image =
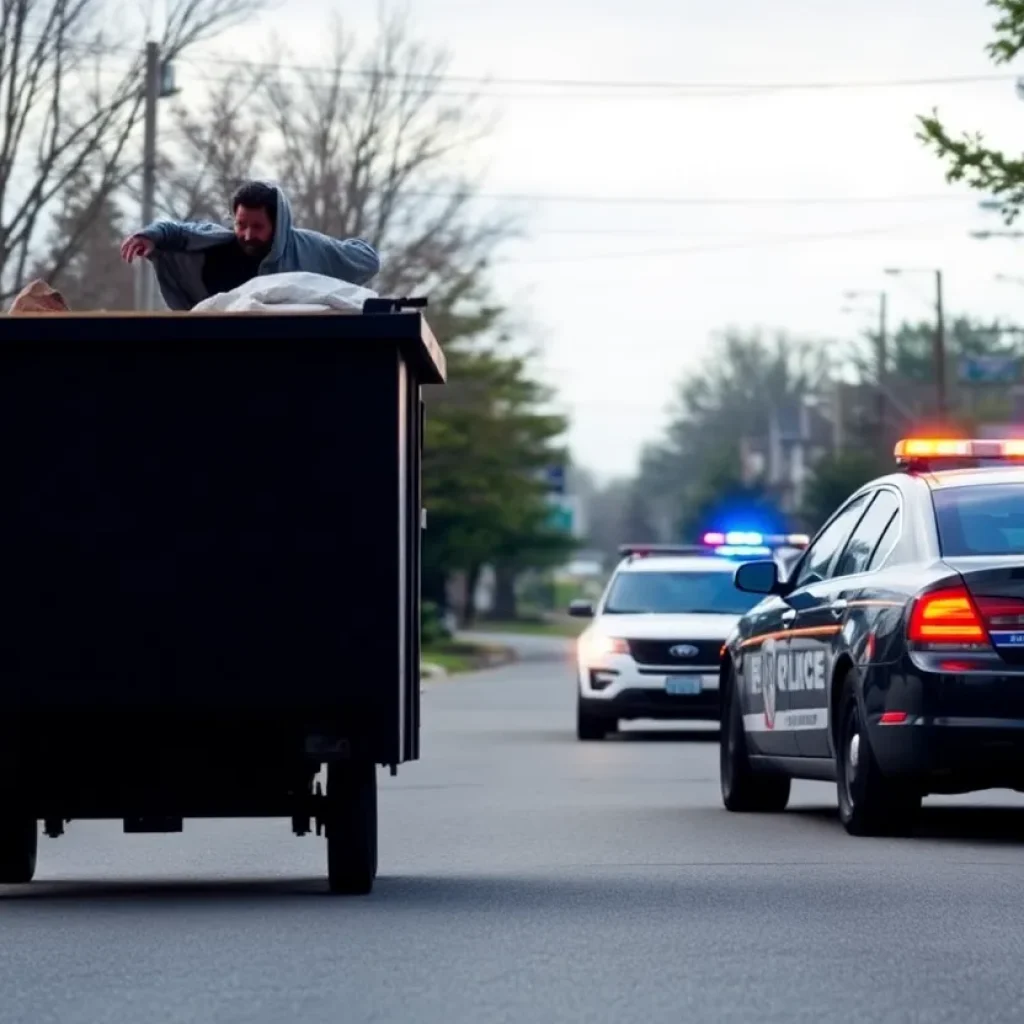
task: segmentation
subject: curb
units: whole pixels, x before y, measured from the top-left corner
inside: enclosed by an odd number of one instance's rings
[[[489,670],[511,664],[518,660],[516,652],[513,648],[504,646],[492,646],[481,651],[476,663],[466,671],[453,673],[441,666],[427,662],[421,662],[420,669],[420,677],[422,682],[444,679],[451,679]]]
[[[516,652],[513,648],[502,645],[487,649],[481,656],[483,663],[480,668],[493,668],[513,663],[518,660]]]

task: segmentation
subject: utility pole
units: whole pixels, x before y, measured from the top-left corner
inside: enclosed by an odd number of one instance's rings
[[[146,44],[145,59],[145,91],[143,173],[141,210],[141,225],[146,226],[154,220],[157,147],[157,117],[158,101],[161,95],[162,73],[159,44],[154,41]],[[136,278],[136,309],[149,310],[155,308],[155,281],[153,269],[148,260],[139,260],[139,272]]]
[[[877,334],[874,339],[876,360],[876,367],[874,377],[874,385],[876,401],[876,415],[877,439],[880,446],[885,447],[888,421],[888,405],[890,401],[887,390],[888,349],[887,328],[887,316],[888,296],[886,290],[872,291],[851,290],[844,293],[847,299],[866,297],[878,298],[878,325]],[[859,307],[843,307],[843,312],[854,313],[862,311]]]
[[[879,364],[876,376],[877,382],[876,392],[878,396],[879,406],[879,439],[880,445],[886,443],[889,416],[889,412],[886,400],[886,392],[889,370],[889,327],[888,323],[889,309],[889,296],[882,291],[879,295],[879,347],[878,354]]]
[[[936,306],[936,322],[933,346],[933,357],[936,392],[936,414],[939,419],[943,419],[947,416],[948,405],[946,367],[946,335],[943,300],[943,274],[941,269],[927,271],[922,268],[887,268],[884,272],[889,275],[930,272],[934,273],[936,288],[935,302]]]
[[[843,451],[845,443],[844,416],[845,416],[843,399],[842,382],[841,377],[837,374],[834,384],[833,397],[833,445],[835,454],[839,454]]]
[[[943,301],[943,275],[941,269],[935,269],[936,289],[936,326],[934,355],[937,405],[937,416],[944,421],[947,413],[946,356],[946,338]]]

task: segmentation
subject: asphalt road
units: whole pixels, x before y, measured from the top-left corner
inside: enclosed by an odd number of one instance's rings
[[[836,822],[834,788],[814,783],[796,787],[792,811],[782,816],[732,816],[718,804],[715,733],[633,729],[606,743],[578,744],[572,731],[572,691],[562,643],[524,640],[521,664],[471,678],[429,684],[424,695],[424,760],[381,782],[382,853],[378,889],[367,899],[333,899],[325,895],[322,840],[292,837],[286,822],[190,822],[181,836],[123,836],[114,825],[74,823],[60,841],[43,841],[39,883],[25,890],[0,889],[0,1021],[22,1024],[369,1024],[491,1024],[743,1022],[1003,1022],[1024,1015],[1024,801],[1010,794],[930,802],[918,837],[899,840],[854,840]]]

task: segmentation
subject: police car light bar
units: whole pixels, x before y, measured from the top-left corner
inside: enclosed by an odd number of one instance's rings
[[[962,462],[968,460],[1012,461],[1024,459],[1024,439],[962,439],[940,438],[904,438],[895,445],[894,455],[898,465],[923,467],[935,462]]]
[[[811,540],[807,534],[764,534],[746,531],[731,531],[729,532],[708,532],[703,535],[703,544],[717,548],[757,548],[759,554],[765,549],[782,546],[799,547],[806,547]]]
[[[670,556],[677,556],[697,554],[707,554],[707,550],[703,545],[643,544],[625,544],[619,546],[618,550],[620,557],[648,557],[653,555]]]

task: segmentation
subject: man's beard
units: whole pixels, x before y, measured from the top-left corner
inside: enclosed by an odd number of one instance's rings
[[[239,244],[245,254],[252,258],[263,258],[268,255],[273,244],[269,242],[241,242],[240,240]]]

